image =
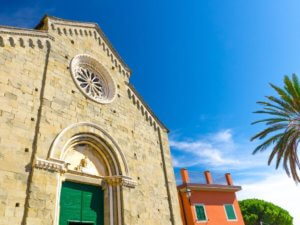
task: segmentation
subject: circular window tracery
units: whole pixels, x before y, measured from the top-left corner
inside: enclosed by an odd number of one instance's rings
[[[87,55],[77,55],[72,59],[70,67],[74,82],[84,95],[93,100],[100,103],[109,103],[113,101],[116,95],[116,91],[115,84],[112,78],[109,73],[104,67],[103,65],[93,58]]]

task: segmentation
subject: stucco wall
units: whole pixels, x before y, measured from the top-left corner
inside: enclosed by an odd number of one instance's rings
[[[187,221],[187,225],[201,224],[214,225],[234,225],[232,224],[239,225],[244,225],[244,222],[242,216],[235,193],[233,192],[211,191],[193,191],[189,202],[187,197],[184,192],[179,192],[182,200],[182,204],[183,204],[186,211],[186,217],[182,219]],[[205,207],[206,214],[208,221],[206,222],[197,222],[196,218],[195,208],[195,204],[203,204]],[[237,221],[228,221],[226,215],[225,211],[224,204],[233,204],[235,212],[237,217]]]

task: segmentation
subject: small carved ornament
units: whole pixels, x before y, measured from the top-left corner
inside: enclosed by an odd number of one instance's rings
[[[82,159],[81,160],[78,166],[75,167],[75,170],[78,171],[82,172],[82,169],[87,167],[88,161],[87,162],[87,157],[86,156]]]

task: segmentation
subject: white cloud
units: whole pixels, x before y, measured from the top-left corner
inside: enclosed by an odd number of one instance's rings
[[[214,139],[218,142],[228,142],[226,143],[232,142],[232,131],[229,129],[228,129],[218,132],[214,135]]]
[[[224,157],[219,149],[214,147],[212,144],[204,143],[206,142],[197,141],[193,142],[187,141],[170,141],[170,145],[174,148],[185,153],[190,153],[190,156],[194,156],[187,161],[184,160],[184,164],[186,164],[186,166],[190,166],[195,165],[199,163],[203,163],[208,164],[214,166],[234,165],[240,164],[239,160],[232,159]],[[180,159],[175,157],[173,161],[174,165],[174,166],[179,165],[183,164],[178,162],[182,161]]]
[[[287,210],[294,218],[294,225],[300,225],[300,205],[298,200],[300,195],[300,187],[295,184],[292,179],[288,177],[285,173],[277,171],[279,173],[268,174],[263,180],[243,183],[241,185],[243,189],[242,191],[238,192],[238,199],[241,200],[251,198],[255,198],[260,199],[271,202]]]
[[[210,168],[212,167],[219,170],[240,169],[258,166],[266,165],[265,155],[253,156],[251,154],[252,146],[250,145],[248,140],[244,143],[236,143],[233,139],[232,130],[226,129],[218,132],[206,135],[194,140],[178,140],[178,134],[175,138],[171,136],[170,145],[173,151],[173,163],[175,167],[189,167],[199,165],[206,166]]]

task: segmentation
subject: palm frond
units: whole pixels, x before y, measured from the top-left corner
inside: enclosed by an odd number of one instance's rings
[[[299,161],[297,154],[297,149],[298,143],[297,145],[297,140],[299,137],[299,133],[294,131],[292,135],[289,137],[287,145],[285,146],[284,157],[283,165],[285,170],[288,175],[292,174],[293,179],[298,182],[300,181],[299,177],[297,173],[297,167],[300,168]]]
[[[271,101],[276,103],[282,107],[287,111],[291,112],[292,113],[297,112],[296,108],[295,110],[294,107],[290,105],[284,101],[277,98],[273,96],[267,96],[265,97]]]
[[[298,173],[300,169],[300,161],[298,155],[298,145],[300,141],[300,84],[297,76],[293,74],[291,80],[288,76],[284,76],[284,87],[283,89],[270,83],[270,85],[280,97],[266,96],[269,101],[257,101],[259,105],[263,106],[262,110],[255,111],[256,114],[265,114],[273,117],[268,118],[264,118],[253,122],[252,124],[264,123],[267,127],[258,133],[251,137],[251,141],[257,139],[261,140],[272,134],[269,138],[260,144],[254,149],[253,154],[258,152],[265,151],[268,147],[273,146],[268,161],[269,166],[276,156],[276,160],[275,164],[277,169],[281,163],[287,175],[292,177],[296,183],[300,182],[300,177]]]
[[[268,114],[280,116],[284,117],[289,118],[289,115],[285,113],[278,112],[265,110],[259,110],[252,113],[261,114]]]
[[[277,124],[270,126],[272,127],[269,127],[258,133],[251,138],[251,142],[252,141],[258,138],[258,139],[262,139],[267,136],[267,135],[271,133],[282,129],[287,127],[287,124],[283,123],[279,123],[281,124]]]
[[[297,92],[295,90],[294,86],[292,82],[289,78],[288,76],[284,76],[284,84],[285,84],[284,88],[289,95],[290,95],[291,99],[291,100],[299,98],[298,97]]]
[[[269,107],[280,110],[281,111],[282,111],[286,112],[286,108],[281,107],[277,105],[272,104],[268,102],[262,101],[258,101],[257,104],[258,104]]]
[[[295,90],[297,93],[298,98],[300,98],[300,86],[298,78],[296,75],[297,74],[292,74],[292,79]]]
[[[268,107],[264,107],[263,110],[265,111],[277,113],[282,113],[280,114],[287,115],[289,117],[290,116],[289,112],[283,111],[276,109]]]
[[[280,118],[276,119],[275,121],[275,119],[264,124],[269,125],[270,125],[282,122],[288,122],[289,120],[290,119],[283,118]]]
[[[292,134],[292,130],[286,130],[284,133],[284,134],[280,140],[278,141],[273,150],[269,158],[268,163],[270,166],[272,159],[273,159],[276,154],[277,156],[276,164],[276,169],[278,168],[286,150],[287,142],[288,142],[288,138],[290,138]]]
[[[281,134],[278,134],[274,136],[273,136],[261,144],[256,147],[252,154],[256,154],[259,151],[263,151],[267,149],[270,145],[275,143],[277,140],[283,136],[283,133],[279,133]]]
[[[289,119],[285,118],[268,118],[266,119],[258,120],[251,123],[251,125],[255,125],[254,124],[266,122],[266,125],[269,125],[270,122],[270,124],[280,122],[289,121]]]
[[[270,83],[270,86],[279,94],[281,98],[293,107],[293,102],[291,98],[287,92],[286,94],[286,91]]]
[[[286,76],[284,77],[284,81],[285,85],[284,88],[290,96],[293,103],[294,108],[297,108],[295,109],[300,110],[299,97],[296,90],[295,90],[294,86],[292,82],[289,78],[290,77]]]

